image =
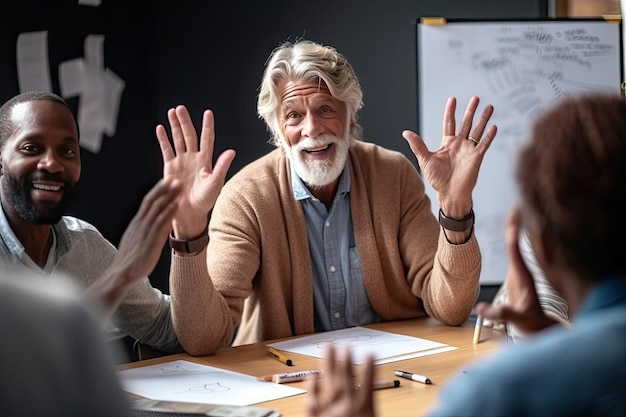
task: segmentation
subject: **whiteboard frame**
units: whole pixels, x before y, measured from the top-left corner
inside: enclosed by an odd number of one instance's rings
[[[481,284],[499,284],[504,281],[508,259],[505,246],[506,217],[512,205],[516,203],[517,193],[513,178],[516,152],[529,134],[529,130],[533,117],[562,97],[589,90],[605,90],[621,95],[624,74],[622,69],[623,55],[622,21],[611,21],[601,18],[493,19],[444,19],[444,25],[434,25],[422,23],[422,18],[418,18],[416,26],[416,51],[418,130],[430,151],[440,148],[442,116],[448,96],[457,96],[456,118],[458,127],[468,100],[473,95],[480,96],[481,102],[477,114],[481,112],[486,104],[493,104],[495,109],[492,121],[498,125],[498,134],[485,156],[473,195],[476,218],[475,232],[478,239],[483,257],[483,269],[481,275]],[[508,97],[519,99],[518,108],[524,97],[529,108],[539,102],[528,115],[515,109],[512,98],[498,97],[494,91],[500,94],[510,86],[522,87],[511,81],[511,71],[504,76],[492,77],[489,85],[477,75],[479,67],[475,58],[493,51],[480,49],[488,42],[477,43],[477,47],[471,43],[474,38],[461,37],[449,40],[444,48],[437,48],[440,43],[424,45],[421,33],[423,27],[455,30],[462,26],[465,33],[472,28],[521,28],[543,27],[547,34],[557,35],[558,28],[580,27],[586,29],[604,25],[614,25],[617,29],[613,40],[613,29],[607,29],[611,37],[608,42],[614,48],[607,54],[610,66],[599,69],[614,68],[611,62],[615,61],[615,70],[605,84],[592,84],[587,86],[579,82],[568,86],[565,82],[567,77],[549,79],[551,84],[542,85],[549,80],[538,77],[534,93],[536,97],[515,96],[512,87]],[[432,64],[438,60],[445,61],[453,52],[461,64],[440,81],[433,79],[448,71]],[[425,181],[426,190],[431,200],[434,215],[439,208],[433,188]],[[505,54],[507,38],[501,37],[493,41],[498,48],[497,58]],[[594,78],[602,78],[598,69],[592,68]],[[537,64],[546,65],[543,57],[537,57]],[[569,69],[568,64],[559,63],[566,73]],[[542,102],[550,99],[550,94],[558,95],[551,102]],[[518,63],[510,66],[515,69],[525,66]],[[531,59],[525,59],[524,63],[535,64]],[[459,90],[455,85],[465,83]],[[520,42],[517,49],[524,50]],[[571,72],[579,71],[572,66]]]

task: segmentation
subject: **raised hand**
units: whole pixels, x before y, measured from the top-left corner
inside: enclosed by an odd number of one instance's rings
[[[178,204],[178,209],[172,224],[175,236],[181,239],[188,239],[195,238],[206,230],[209,212],[213,207],[218,196],[224,184],[228,170],[235,156],[235,151],[231,149],[225,151],[219,156],[214,167],[212,163],[215,137],[213,113],[207,109],[203,115],[202,127],[199,144],[197,135],[187,108],[180,104],[174,109],[170,109],[167,114],[172,137],[172,144],[163,125],[158,125],[156,129],[156,135],[160,145],[164,164],[164,179],[175,179],[181,183],[183,192]]]
[[[87,293],[103,307],[106,315],[112,314],[130,286],[140,280],[148,276],[154,269],[161,255],[165,241],[171,229],[172,220],[177,208],[177,201],[181,194],[182,190],[181,184],[175,181],[162,179],[145,195],[139,209],[127,227],[120,241],[118,248],[118,253],[114,261],[102,277],[89,287]]]
[[[375,417],[372,389],[374,376],[374,365],[372,356],[367,358],[362,370],[359,389],[355,389],[351,356],[349,348],[336,352],[334,345],[328,345],[326,349],[322,368],[323,376],[319,378],[312,377],[308,382],[308,394],[306,400],[306,409],[309,417]]]
[[[507,225],[506,241],[509,261],[505,282],[507,294],[507,304],[501,305],[492,305],[488,303],[479,303],[476,308],[477,315],[497,323],[502,322],[509,322],[522,332],[527,334],[534,333],[558,322],[545,314],[542,309],[537,295],[533,278],[522,256],[519,245],[520,228],[518,211],[514,207],[509,215]]]
[[[455,116],[456,104],[456,98],[450,97],[445,108],[443,123],[443,135],[441,147],[433,152],[429,151],[421,137],[413,131],[406,130],[402,133],[416,157],[424,176],[436,192],[440,206],[447,216],[456,217],[466,215],[471,207],[471,196],[477,181],[480,166],[487,150],[490,146],[497,133],[497,127],[493,125],[487,129],[487,125],[493,113],[493,106],[487,106],[475,124],[474,118],[479,102],[479,98],[475,96],[470,99],[457,133]]]

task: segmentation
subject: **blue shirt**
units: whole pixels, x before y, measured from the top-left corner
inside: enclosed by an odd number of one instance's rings
[[[482,360],[454,378],[442,388],[438,405],[426,415],[433,416],[625,416],[626,410],[626,277],[622,276],[604,281],[588,295],[576,316],[571,329],[559,325],[504,349],[496,356]]]
[[[348,162],[340,177],[337,191],[330,209],[312,195],[291,166],[293,197],[301,202],[307,227],[313,279],[315,331],[319,332],[333,330],[381,321],[379,317],[372,309],[365,290],[358,250],[355,243],[350,204],[350,171]]]

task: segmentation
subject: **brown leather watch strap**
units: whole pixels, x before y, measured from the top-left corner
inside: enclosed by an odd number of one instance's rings
[[[204,232],[198,237],[194,239],[190,240],[178,239],[174,237],[172,233],[170,233],[169,238],[169,243],[171,248],[178,252],[183,253],[194,253],[200,251],[208,245],[209,239],[208,233]]]
[[[445,229],[453,231],[463,231],[467,230],[473,226],[475,221],[475,217],[474,212],[472,208],[467,216],[461,219],[455,219],[446,217],[440,208],[439,213],[438,221]]]

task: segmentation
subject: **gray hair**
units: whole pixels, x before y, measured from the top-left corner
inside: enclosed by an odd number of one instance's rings
[[[323,45],[307,40],[299,40],[294,42],[286,41],[273,51],[266,64],[258,98],[257,107],[258,114],[265,122],[272,137],[269,141],[278,147],[280,143],[281,131],[278,118],[281,101],[278,85],[283,81],[304,81],[321,80],[325,83],[333,97],[345,104],[348,122],[354,120],[354,130],[350,136],[361,139],[362,129],[356,120],[356,112],[363,107],[362,98],[363,94],[357,77],[352,67],[344,56],[332,47]]]

